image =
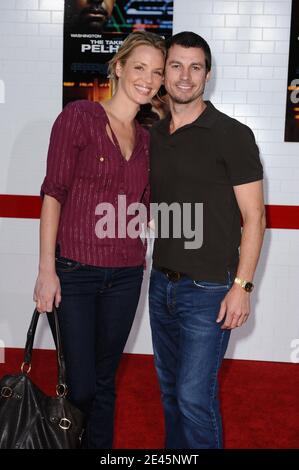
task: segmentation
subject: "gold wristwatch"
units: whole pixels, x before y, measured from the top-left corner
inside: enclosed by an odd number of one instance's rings
[[[254,284],[252,282],[245,280],[242,279],[238,277],[237,276],[234,280],[235,283],[239,285],[247,292],[252,292],[253,288],[254,288]]]

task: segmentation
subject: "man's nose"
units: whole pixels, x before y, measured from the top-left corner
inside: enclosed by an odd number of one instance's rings
[[[187,68],[182,68],[181,71],[180,78],[184,80],[189,80],[190,78],[190,72],[189,68],[185,67]]]

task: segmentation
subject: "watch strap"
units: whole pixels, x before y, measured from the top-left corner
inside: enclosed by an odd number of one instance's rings
[[[244,280],[238,277],[237,276],[234,280],[234,282],[242,287],[246,292],[250,292],[252,291],[254,286],[252,282],[250,281]]]

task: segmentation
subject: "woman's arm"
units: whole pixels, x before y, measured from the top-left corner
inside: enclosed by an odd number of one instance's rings
[[[79,103],[74,102],[68,104],[63,110],[54,122],[51,133],[47,159],[47,172],[41,188],[41,194],[44,198],[42,208],[40,224],[40,253],[39,272],[34,291],[34,299],[37,303],[37,308],[39,312],[52,311],[53,301],[57,308],[61,300],[60,287],[59,279],[56,274],[55,267],[55,251],[56,241],[61,209],[66,199],[69,188],[72,182],[79,151],[84,143],[84,137],[81,122],[82,111]]]
[[[40,248],[39,271],[34,291],[33,299],[37,304],[37,309],[40,313],[47,312],[51,312],[53,308],[53,303],[55,300],[55,306],[58,307],[61,300],[61,292],[59,279],[55,270],[55,250],[58,227],[60,217],[61,205],[56,199],[46,194],[44,197],[41,213],[40,226]]]

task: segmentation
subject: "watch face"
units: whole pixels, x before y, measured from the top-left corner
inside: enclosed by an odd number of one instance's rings
[[[251,292],[252,291],[254,286],[253,285],[251,282],[247,282],[244,287],[244,288],[247,292]]]

